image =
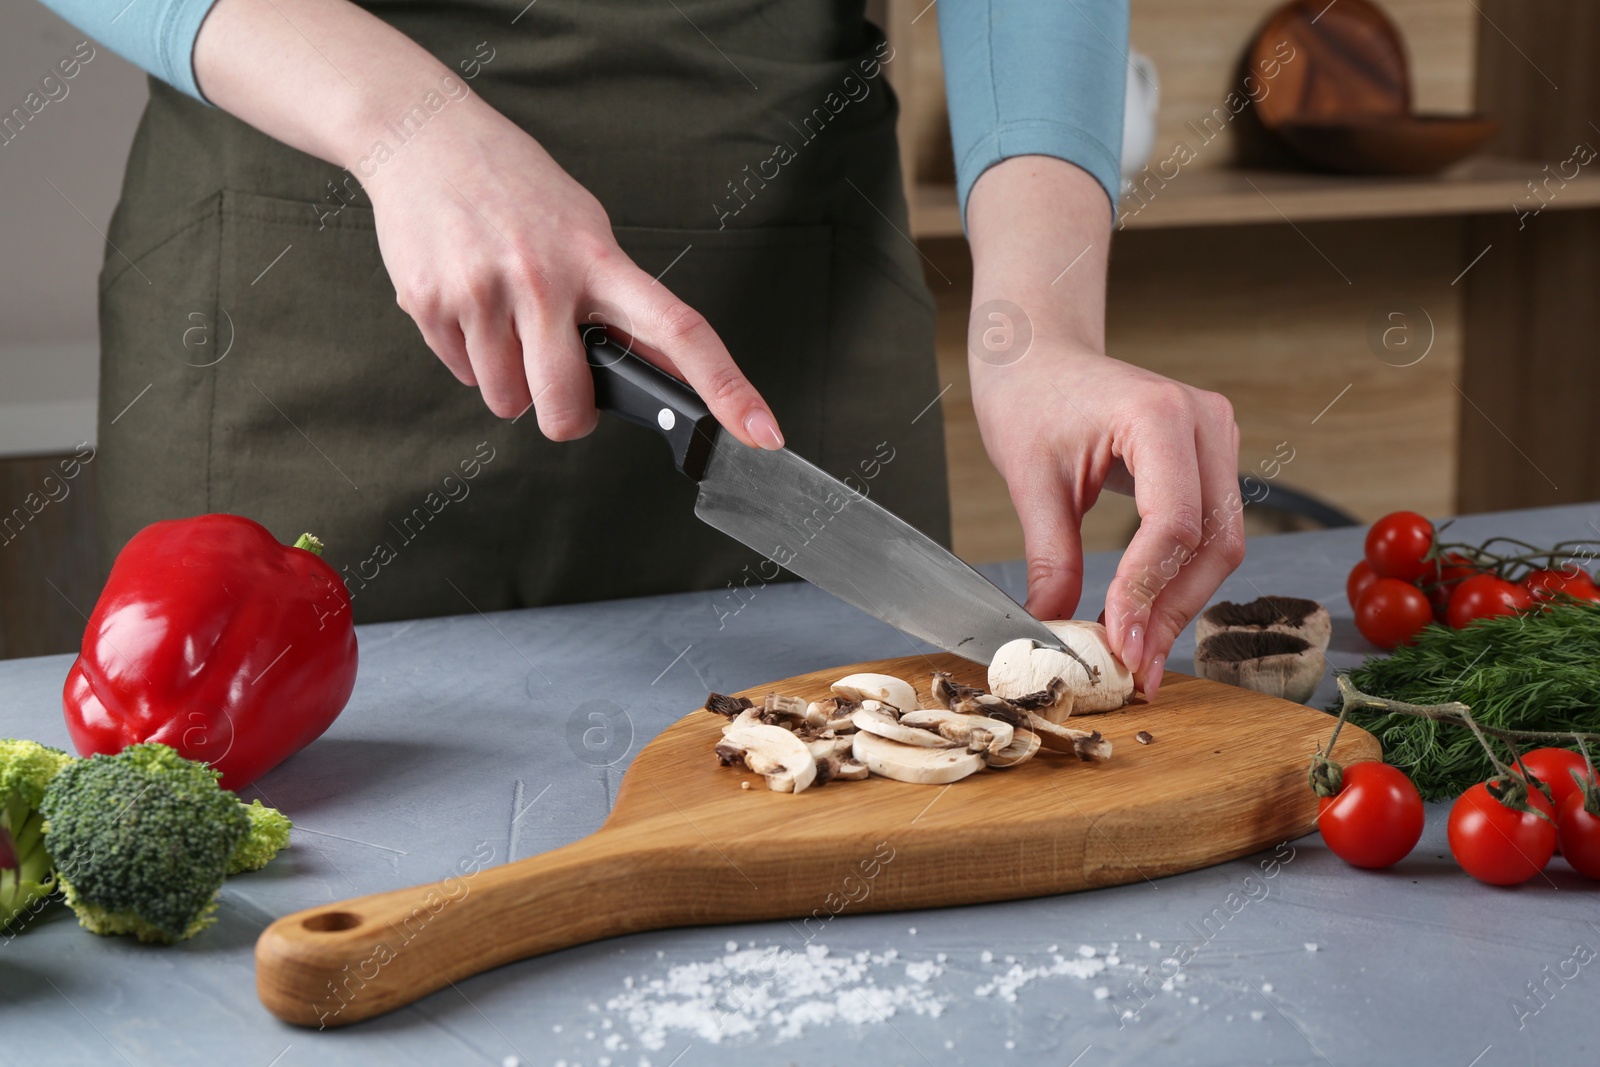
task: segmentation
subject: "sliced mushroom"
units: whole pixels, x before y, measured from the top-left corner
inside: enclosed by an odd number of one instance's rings
[[[869,768],[864,764],[852,758],[839,760],[837,766],[833,768],[833,777],[843,780],[865,780],[869,775]]]
[[[1331,620],[1327,609],[1317,601],[1298,597],[1264,596],[1248,603],[1220,602],[1207,608],[1197,620],[1195,633],[1197,644],[1202,644],[1211,637],[1224,631],[1275,632],[1288,634],[1301,638],[1320,652],[1326,652],[1331,638]]]
[[[1194,660],[1197,673],[1203,677],[1301,703],[1309,700],[1323,676],[1327,662],[1322,652],[1300,636],[1269,630],[1231,630],[1213,634],[1197,647]]]
[[[880,702],[870,699],[863,702],[860,708],[853,713],[852,720],[858,731],[870,733],[908,745],[929,748],[947,748],[954,747],[961,743],[945,737],[931,729],[922,729],[904,725]]]
[[[705,710],[731,719],[744,710],[753,707],[752,701],[745,697],[729,696],[713,692],[708,697],[704,705]]]
[[[948,672],[937,671],[932,674],[929,687],[931,702],[935,708],[951,709],[958,701],[981,695],[984,690],[956,683]]]
[[[867,766],[871,773],[899,781],[920,784],[945,784],[959,780],[983,768],[985,764],[982,756],[961,748],[936,749],[901,743],[863,730],[853,736],[854,759]]]
[[[832,684],[831,691],[837,696],[856,701],[877,700],[901,712],[918,709],[919,703],[914,688],[904,680],[887,675],[871,673],[859,673],[840,679]]]
[[[775,694],[769,694],[764,698],[763,708],[768,714],[763,720],[777,724],[783,724],[778,720],[787,719],[820,728],[826,725],[827,717],[819,712],[813,713],[808,702],[799,697]]]
[[[987,766],[998,769],[1013,767],[1027,760],[1037,753],[1042,743],[1040,735],[1032,730],[1018,728],[1013,731],[1013,739],[1009,745],[997,751],[988,751],[984,757]]]
[[[807,706],[807,718],[821,716],[824,727],[840,732],[854,730],[849,715],[859,706],[858,702],[838,697],[830,697],[822,701],[813,702]]]
[[[767,725],[762,718],[763,712],[761,708],[752,706],[744,709],[736,714],[723,729],[724,737],[731,730],[761,725]]]
[[[1063,651],[1040,646],[1025,638],[1006,643],[997,651],[987,673],[991,694],[1007,699],[1034,698],[1036,694],[1056,692],[1058,701],[1052,706],[1035,709],[1052,722],[1059,722],[1071,713],[1094,713],[1122,707],[1133,698],[1133,675],[1111,652],[1103,625],[1079,620],[1060,620],[1044,624],[1063,642]],[[1052,690],[1052,683],[1059,679],[1065,684],[1065,690]]]
[[[996,753],[1011,745],[1015,729],[1008,723],[985,715],[965,714],[943,709],[923,709],[902,715],[899,721],[902,725],[935,730],[943,737],[966,745],[972,750]]]
[[[819,764],[828,759],[841,759],[849,756],[852,750],[852,744],[850,736],[823,736],[815,739],[803,741],[811,755]]]
[[[763,775],[772,791],[799,793],[816,780],[817,764],[805,744],[783,727],[762,724],[726,730],[715,751],[725,766],[739,760],[753,772]]]

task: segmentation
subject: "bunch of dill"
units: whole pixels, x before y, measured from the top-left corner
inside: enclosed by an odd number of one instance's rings
[[[1478,724],[1513,730],[1600,732],[1600,603],[1564,599],[1537,613],[1481,619],[1461,631],[1430,624],[1412,646],[1402,646],[1386,657],[1372,657],[1349,673],[1352,683],[1364,694],[1424,705],[1458,701],[1467,705]],[[1350,719],[1376,735],[1382,743],[1386,761],[1407,771],[1425,800],[1448,800],[1493,775],[1494,767],[1471,731],[1464,725],[1401,714],[1353,711]],[[1495,741],[1502,762],[1510,763],[1510,752]],[[1523,752],[1552,742],[1533,742],[1517,745]]]

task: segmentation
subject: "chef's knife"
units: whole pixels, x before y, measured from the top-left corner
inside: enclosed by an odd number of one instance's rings
[[[906,633],[974,661],[988,665],[1001,644],[1028,637],[1048,647],[1061,647],[1051,631],[971,567],[898,517],[789,450],[751,449],[723,430],[694,390],[618,345],[599,325],[581,329],[593,376],[597,408],[656,431],[670,444],[676,467],[700,486],[695,512],[701,520],[830,593]]]

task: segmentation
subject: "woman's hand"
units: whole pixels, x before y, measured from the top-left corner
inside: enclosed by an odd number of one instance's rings
[[[1082,170],[1053,158],[1026,156],[1006,160],[985,172],[973,190],[968,208],[975,272],[969,360],[974,404],[986,448],[1008,486],[1024,530],[1029,582],[1027,608],[1041,619],[1064,617],[1076,610],[1082,583],[1081,519],[1104,488],[1133,495],[1142,521],[1109,588],[1104,615],[1112,648],[1135,673],[1146,695],[1155,695],[1172,642],[1243,558],[1242,504],[1237,489],[1238,430],[1228,400],[1104,356],[1103,322],[1109,213],[1104,190]]]
[[[604,322],[630,335],[639,354],[693,386],[722,425],[745,444],[776,449],[784,442],[771,412],[704,318],[632,262],[616,243],[605,210],[537,142],[467,89],[466,83],[397,30],[345,0],[220,0],[204,22],[195,50],[196,77],[209,100],[273,137],[353,171],[374,204],[380,248],[401,307],[415,320],[426,342],[461,382],[479,387],[489,408],[503,418],[517,417],[533,405],[541,431],[554,441],[582,437],[596,424],[592,382],[577,331],[580,322]],[[413,137],[379,162],[370,151],[389,125],[430,93],[446,101]]]

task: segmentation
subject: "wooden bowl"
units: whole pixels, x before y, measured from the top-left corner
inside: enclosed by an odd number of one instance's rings
[[[1281,121],[1272,132],[1296,154],[1314,165],[1337,172],[1374,175],[1431,175],[1475,152],[1497,128],[1496,122],[1473,116],[1375,115],[1336,119],[1293,119]]]
[[[1245,69],[1259,80],[1261,92],[1251,93],[1256,100],[1254,108],[1263,127],[1272,131],[1285,121],[1300,119],[1347,119],[1355,116],[1406,115],[1411,111],[1411,91],[1406,54],[1398,29],[1379,8],[1367,0],[1292,0],[1275,10],[1262,25],[1246,52]]]

